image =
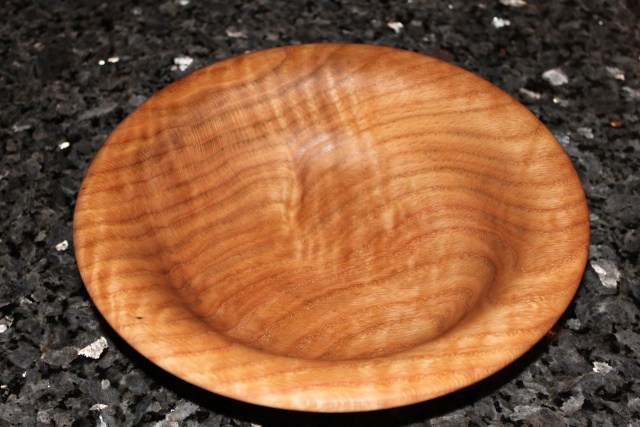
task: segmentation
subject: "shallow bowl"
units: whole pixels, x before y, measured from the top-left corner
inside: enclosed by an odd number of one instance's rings
[[[108,138],[89,167],[78,196],[74,221],[74,243],[80,271],[92,300],[111,326],[140,353],[172,374],[215,393],[266,406],[307,411],[341,412],[378,409],[408,404],[443,395],[487,377],[519,357],[546,334],[570,303],[584,271],[589,241],[588,212],[581,184],[569,158],[545,126],[521,104],[487,81],[445,62],[407,51],[365,45],[317,44],[278,48],[242,55],[201,69],[163,89],[128,116]]]

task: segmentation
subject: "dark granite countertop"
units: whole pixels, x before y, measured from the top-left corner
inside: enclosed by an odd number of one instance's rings
[[[66,425],[81,426],[312,426],[316,425],[375,426],[557,425],[640,426],[640,307],[639,259],[640,243],[640,4],[634,0],[448,0],[317,0],[313,1],[227,0],[104,1],[4,0],[0,11],[0,426]],[[317,41],[339,41],[378,44],[404,48],[441,58],[483,76],[525,104],[549,127],[568,152],[584,184],[591,212],[592,238],[589,261],[579,291],[563,318],[544,340],[510,366],[476,385],[428,402],[377,412],[349,414],[304,414],[254,406],[205,392],[166,374],[131,349],[101,319],[85,291],[75,263],[72,238],[72,217],[75,198],[86,168],[108,134],[137,105],[169,83],[194,70],[221,59],[254,49]]]

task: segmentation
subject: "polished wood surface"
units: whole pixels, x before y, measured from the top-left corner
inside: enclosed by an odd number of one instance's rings
[[[323,44],[280,48],[248,54],[205,67],[161,91],[128,116],[105,142],[89,168],[78,197],[74,222],[74,240],[79,269],[93,301],[112,327],[139,352],[171,373],[213,392],[262,405],[312,411],[356,411],[409,404],[448,393],[490,375],[520,356],[544,335],[566,309],[580,281],[588,252],[589,224],[584,192],[570,160],[549,131],[523,106],[486,81],[452,65],[411,52],[363,45]]]

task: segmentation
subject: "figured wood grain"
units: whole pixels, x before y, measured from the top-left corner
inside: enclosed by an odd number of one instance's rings
[[[519,357],[545,334],[567,307],[581,279],[589,243],[588,213],[583,191],[572,163],[549,131],[524,107],[491,84],[470,73],[435,59],[402,50],[360,45],[324,44],[280,48],[239,56],[202,69],[162,90],[129,115],[108,138],[91,163],[78,196],[74,222],[74,241],[79,268],[92,300],[113,328],[138,351],[173,374],[216,393],[268,406],[311,411],[353,411],[397,406],[436,397],[482,379]]]

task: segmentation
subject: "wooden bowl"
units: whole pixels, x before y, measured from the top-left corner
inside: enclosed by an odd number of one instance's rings
[[[522,355],[549,330],[569,304],[581,280],[589,245],[589,222],[584,193],[572,163],[554,137],[525,107],[491,84],[469,72],[427,56],[391,48],[343,44],[319,44],[278,48],[247,54],[206,67],[163,89],[126,118],[109,137],[91,163],[76,201],[74,239],[79,268],[92,300],[113,328],[140,353],[172,374],[215,393],[262,405],[299,410],[331,412],[370,410],[409,404],[446,394],[489,376]]]

